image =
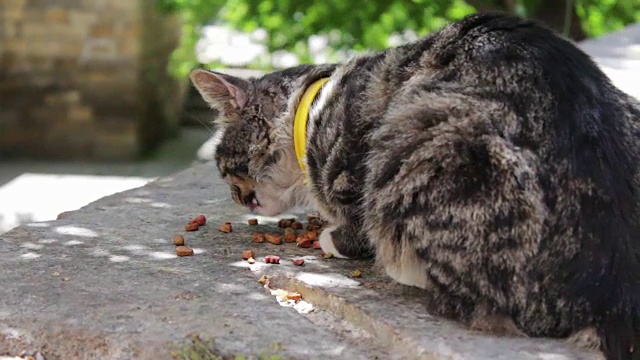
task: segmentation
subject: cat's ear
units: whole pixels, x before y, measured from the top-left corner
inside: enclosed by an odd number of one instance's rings
[[[205,101],[221,113],[221,120],[233,120],[238,118],[240,112],[247,102],[248,98],[248,90],[250,86],[250,82],[246,80],[232,76],[200,69],[195,69],[190,76],[191,80]]]

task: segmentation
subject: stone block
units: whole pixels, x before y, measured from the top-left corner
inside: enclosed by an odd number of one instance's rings
[[[90,122],[94,119],[94,115],[91,107],[76,105],[70,108],[68,112],[68,117],[67,117],[70,122]]]
[[[3,41],[4,51],[9,54],[26,54],[28,47],[28,42],[21,38],[8,38]]]
[[[0,42],[2,42],[1,39],[3,39],[14,38],[18,36],[18,28],[15,21],[4,21],[4,24],[0,25]]]
[[[6,133],[19,125],[19,112],[14,110],[5,110],[0,106],[0,133]]]
[[[103,37],[99,38],[86,38],[84,41],[81,55],[78,63],[82,66],[91,66],[97,62],[102,62],[108,64],[119,61],[119,53],[116,40],[108,37]]]
[[[55,124],[49,128],[43,140],[43,147],[46,149],[48,158],[69,158],[69,157],[82,159],[91,157],[95,140],[97,136],[94,126],[90,123],[71,123],[68,122],[60,124]]]
[[[35,8],[52,8],[56,7],[69,8],[78,8],[81,4],[81,0],[57,0],[53,1],[49,0],[28,0],[27,6]]]
[[[20,131],[39,129],[40,140],[26,139],[20,134],[17,143],[24,147],[23,154],[39,154],[43,157],[113,158],[134,157],[142,150],[147,150],[167,137],[167,128],[173,126],[181,104],[176,99],[179,95],[179,87],[166,73],[166,65],[171,52],[171,39],[179,34],[179,27],[174,18],[163,16],[154,9],[156,0],[12,0],[0,2],[0,105],[18,114],[21,121]],[[137,132],[142,127],[153,123],[157,132]],[[116,123],[116,131],[106,130]],[[101,125],[100,132],[95,131],[94,125]]]
[[[39,126],[52,126],[58,124],[63,124],[67,123],[68,108],[64,106],[35,106],[27,111],[31,121],[35,122]]]
[[[45,98],[45,104],[49,106],[69,105],[78,104],[81,96],[79,91],[75,90],[60,92],[48,95]]]
[[[135,131],[130,130],[123,132],[112,132],[106,133],[100,131],[95,140],[95,144],[93,150],[93,158],[98,159],[124,160],[138,157],[140,152],[137,137]]]
[[[69,22],[69,12],[61,8],[50,8],[45,11],[45,20],[50,23],[54,23],[65,24]]]
[[[98,21],[99,17],[99,13],[91,11],[83,10],[75,10],[71,9],[73,10],[68,10],[69,21],[72,26],[80,27],[86,29],[90,29]]]
[[[45,42],[52,43],[59,42],[76,41],[80,42],[86,39],[88,31],[80,27],[76,27],[65,24],[45,23],[47,22],[37,23],[30,22],[24,24],[22,28],[22,36],[29,41]]]
[[[25,17],[25,13],[23,9],[21,8],[15,8],[13,9],[9,8],[4,10],[3,16],[5,21],[22,21]]]

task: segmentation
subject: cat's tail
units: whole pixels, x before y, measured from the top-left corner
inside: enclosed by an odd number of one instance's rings
[[[601,344],[601,350],[607,360],[640,360],[640,319],[638,316],[638,307],[627,309],[619,309],[611,313],[601,321],[596,324],[596,330],[600,338]]]

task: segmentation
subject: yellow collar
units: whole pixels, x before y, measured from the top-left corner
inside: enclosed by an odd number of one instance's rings
[[[322,78],[311,84],[305,91],[297,108],[294,121],[293,132],[294,148],[298,163],[305,177],[304,183],[307,183],[308,177],[304,160],[306,153],[306,132],[307,122],[311,104],[322,87],[329,79],[327,78]]]

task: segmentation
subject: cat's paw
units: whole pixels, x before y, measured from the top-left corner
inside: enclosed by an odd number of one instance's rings
[[[331,253],[335,257],[339,258],[348,259],[349,257],[343,255],[337,250],[332,236],[332,232],[336,230],[338,226],[332,226],[322,231],[320,235],[319,240],[321,248],[324,253]]]
[[[572,334],[567,340],[568,342],[585,349],[599,349],[601,346],[601,339],[594,327],[588,327]]]

